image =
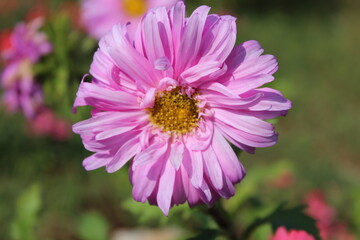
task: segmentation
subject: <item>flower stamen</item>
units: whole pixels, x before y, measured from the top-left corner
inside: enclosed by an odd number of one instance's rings
[[[147,6],[145,0],[124,0],[123,3],[123,7],[126,13],[131,16],[136,17],[140,16],[146,12]]]
[[[197,101],[193,98],[189,98],[187,94],[181,92],[180,88],[176,88],[170,91],[159,92],[155,98],[154,107],[149,109],[150,117],[150,121],[156,126],[163,129],[163,131],[168,132],[168,131],[176,133],[184,134],[189,132],[196,127],[199,120],[199,109],[197,105]]]

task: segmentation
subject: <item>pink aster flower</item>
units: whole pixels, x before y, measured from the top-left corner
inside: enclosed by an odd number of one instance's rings
[[[36,110],[42,103],[42,94],[40,86],[35,81],[32,69],[34,64],[38,61],[40,57],[50,52],[51,50],[51,46],[47,39],[45,34],[39,31],[42,24],[42,18],[38,18],[27,24],[21,22],[15,27],[14,31],[9,34],[2,40],[1,49],[1,56],[5,64],[5,66],[1,74],[1,87],[4,89],[3,100],[7,109],[12,112],[19,110],[23,111],[26,117],[30,118],[34,117]]]
[[[39,29],[43,24],[43,18],[37,18],[28,23],[21,23],[17,24],[14,30],[11,35],[9,35],[8,43],[7,45],[8,47],[2,50],[1,54],[5,61],[15,61],[19,60],[26,59],[33,63],[37,62],[42,55],[48,54],[51,50],[51,45],[48,41],[45,33],[39,31]]]
[[[174,5],[178,0],[82,0],[82,5],[81,16],[83,24],[89,33],[94,37],[98,39],[102,37],[116,24],[124,24],[131,21],[131,26],[129,26],[128,31],[134,32],[137,25],[141,18],[148,9],[155,7],[161,6],[170,7]]]
[[[313,190],[306,195],[305,201],[308,206],[307,210],[307,214],[316,220],[316,225],[319,231],[319,236],[320,234],[321,239],[326,240],[335,239],[348,240],[352,240],[356,237],[350,233],[346,225],[337,219],[335,208],[328,204],[325,198],[324,192],[317,190]]]
[[[272,240],[315,240],[315,238],[311,235],[306,232],[307,231],[299,230],[291,230],[288,232],[287,232],[285,227],[279,227],[274,235],[271,239]]]
[[[73,125],[73,131],[81,136],[86,149],[95,153],[83,161],[85,169],[90,170],[105,166],[108,172],[115,172],[132,159],[129,171],[134,200],[158,205],[166,215],[171,206],[187,202],[192,206],[200,203],[211,204],[220,197],[228,198],[234,195],[234,184],[240,182],[245,175],[245,171],[229,143],[230,142],[242,150],[253,153],[256,147],[266,147],[274,145],[278,139],[272,125],[264,120],[286,114],[292,104],[279,92],[270,88],[257,88],[274,79],[272,75],[277,69],[277,62],[272,55],[261,55],[263,51],[258,42],[249,41],[234,47],[236,35],[235,17],[228,16],[208,15],[209,7],[202,6],[195,10],[189,18],[185,18],[185,5],[180,2],[169,10],[163,7],[150,10],[139,23],[133,42],[129,38],[127,25],[116,25],[100,42],[90,70],[93,77],[92,82],[81,82],[74,107],[88,105],[93,107],[92,118]]]
[[[35,116],[38,107],[42,105],[43,99],[42,92],[40,86],[36,84],[33,76],[31,63],[25,59],[21,61],[16,61],[6,66],[1,75],[1,86],[4,90],[2,98],[4,104],[6,108],[9,112],[15,112],[21,109],[27,118],[31,118]]]
[[[29,133],[36,136],[47,136],[51,137],[56,140],[62,141],[66,140],[70,138],[70,131],[71,127],[70,123],[63,119],[59,118],[49,109],[43,108],[39,112],[34,119],[30,120],[28,124]]]

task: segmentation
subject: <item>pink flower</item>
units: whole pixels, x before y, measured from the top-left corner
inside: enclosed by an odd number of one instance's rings
[[[319,234],[322,240],[337,239],[351,240],[355,239],[355,236],[348,232],[347,226],[343,223],[338,221],[335,210],[332,206],[328,204],[326,200],[323,192],[319,190],[314,190],[307,194],[305,201],[308,206],[307,210],[307,214],[316,220],[316,225],[319,231]]]
[[[53,112],[51,110],[47,109],[41,109],[34,119],[32,119],[29,123],[29,133],[35,136],[48,136],[53,138],[53,139],[62,141],[70,138],[70,125],[71,124],[66,121],[55,116]]]
[[[291,230],[288,232],[287,232],[285,227],[279,227],[276,232],[274,236],[270,239],[273,240],[315,240],[315,238],[311,235],[306,232],[307,231],[299,230]]]
[[[128,31],[134,32],[137,25],[143,15],[148,9],[159,6],[172,7],[178,0],[82,0],[82,9],[81,11],[83,24],[89,33],[94,37],[98,39],[102,37],[116,24],[124,24],[131,21],[131,26],[129,26]]]
[[[38,107],[42,105],[43,101],[43,97],[41,89],[39,85],[35,83],[32,71],[32,64],[26,59],[22,59],[24,60],[15,61],[7,65],[3,71],[1,75],[1,86],[4,90],[2,98],[4,104],[6,108],[9,112],[15,112],[21,109],[27,118],[31,118],[35,116]]]
[[[38,61],[40,57],[50,52],[51,50],[51,46],[44,33],[38,32],[42,24],[42,19],[38,18],[27,24],[21,22],[16,26],[13,32],[7,35],[2,39],[1,50],[1,56],[5,63],[5,67],[1,73],[1,86],[4,90],[3,101],[7,109],[11,112],[22,110],[27,118],[33,118],[38,108],[42,103],[42,94],[40,86],[35,81],[33,71],[33,65]]]
[[[171,206],[187,202],[192,206],[200,203],[211,204],[220,197],[228,198],[234,195],[234,184],[240,182],[245,175],[245,171],[228,142],[247,152],[254,153],[256,147],[266,147],[274,145],[278,139],[272,125],[264,120],[286,114],[291,105],[290,101],[284,98],[280,92],[269,88],[257,88],[274,79],[272,75],[277,69],[277,61],[272,55],[260,56],[263,51],[257,41],[249,41],[234,47],[236,36],[235,18],[230,16],[208,15],[209,7],[201,5],[189,18],[185,18],[185,7],[181,1],[169,10],[163,7],[150,10],[140,22],[133,42],[129,40],[127,25],[116,25],[100,42],[90,70],[93,78],[91,83],[82,81],[73,107],[88,105],[93,107],[92,118],[73,125],[73,131],[81,136],[86,149],[95,153],[83,161],[84,169],[91,170],[105,166],[108,172],[116,171],[133,158],[129,171],[134,200],[158,205],[166,215]]]
[[[319,230],[321,238],[327,240],[325,239],[329,239],[331,233],[332,225],[335,219],[335,211],[326,201],[323,192],[316,190],[314,190],[307,195],[305,201],[308,206],[307,211],[306,211],[308,215],[316,220],[316,225]]]
[[[51,50],[51,44],[48,42],[46,34],[39,31],[39,29],[43,24],[43,18],[37,18],[28,23],[21,23],[17,24],[9,39],[10,43],[8,48],[3,50],[1,56],[7,61],[12,61],[10,62],[21,60],[25,58],[26,59],[33,63],[37,62],[41,56],[48,54]]]

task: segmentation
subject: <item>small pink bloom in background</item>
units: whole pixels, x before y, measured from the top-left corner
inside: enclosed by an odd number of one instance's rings
[[[51,44],[48,42],[46,34],[39,31],[39,29],[43,24],[43,18],[37,18],[28,23],[21,23],[17,24],[15,28],[10,37],[11,47],[3,50],[1,54],[4,59],[11,62],[19,60],[26,59],[33,63],[37,62],[41,56],[48,54],[51,50]]]
[[[306,195],[305,202],[308,207],[306,212],[308,215],[316,220],[316,225],[319,231],[320,237],[324,240],[336,239],[347,240],[355,240],[355,238],[352,234],[348,232],[347,226],[337,220],[336,213],[335,209],[327,203],[323,192],[319,190],[314,190]]]
[[[306,211],[308,215],[316,220],[316,224],[318,229],[319,229],[320,235],[322,239],[329,239],[330,233],[335,217],[336,214],[334,209],[326,202],[323,192],[322,192],[318,190],[315,190],[307,194],[305,201],[308,207]]]
[[[69,139],[71,135],[70,136],[71,128],[71,124],[67,121],[56,117],[52,111],[48,109],[41,109],[34,119],[30,120],[28,124],[29,133],[35,136],[48,136],[60,141]]]
[[[295,178],[292,172],[290,171],[284,171],[280,173],[276,178],[272,179],[270,183],[273,187],[281,189],[285,189],[290,187],[294,184]]]
[[[278,134],[274,130],[273,126],[264,120],[287,114],[292,104],[280,92],[270,88],[260,88],[263,84],[273,81],[278,65],[274,55],[261,55],[263,50],[257,41],[248,41],[234,47],[236,39],[236,29],[235,18],[231,16],[208,15],[210,7],[202,6],[195,10],[190,17],[186,19],[184,3],[180,2],[168,11],[165,7],[152,9],[144,16],[139,24],[133,41],[129,38],[128,25],[115,25],[110,33],[102,38],[90,69],[92,82],[81,82],[73,108],[88,105],[93,107],[92,117],[73,126],[73,131],[81,136],[85,148],[96,153],[82,161],[85,169],[90,170],[105,166],[108,172],[115,172],[132,159],[129,170],[130,180],[133,186],[133,197],[137,201],[158,205],[166,216],[171,206],[188,202],[190,206],[202,203],[210,205],[221,197],[228,198],[235,194],[234,184],[239,182],[245,177],[245,170],[228,142],[249,153],[254,153],[256,147],[269,147],[276,143]]]
[[[7,50],[12,48],[11,31],[9,30],[2,30],[4,31],[0,33],[0,52],[7,51]]]
[[[3,101],[7,110],[11,112],[22,110],[27,118],[31,118],[35,116],[38,107],[42,105],[42,92],[40,86],[36,83],[32,69],[34,64],[38,61],[41,56],[48,54],[51,50],[51,46],[45,34],[39,31],[42,24],[42,18],[37,18],[27,24],[23,23],[19,23],[11,33],[6,35],[1,44],[1,55],[2,59],[5,64],[4,68],[1,73],[1,86],[3,90]]]
[[[279,227],[276,231],[274,235],[271,239],[272,240],[315,240],[315,238],[311,235],[305,231],[301,230],[294,230],[286,231],[286,228],[284,227]]]
[[[125,24],[128,22],[132,22],[128,30],[133,33],[137,25],[141,18],[146,12],[148,10],[154,7],[163,6],[170,7],[180,0],[82,0],[82,5],[81,14],[82,22],[85,27],[91,36],[99,39],[105,35],[116,24]]]

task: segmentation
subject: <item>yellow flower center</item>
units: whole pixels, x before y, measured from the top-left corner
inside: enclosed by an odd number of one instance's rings
[[[196,127],[199,120],[199,110],[197,106],[197,101],[193,99],[188,97],[186,93],[182,94],[179,88],[175,88],[174,90],[161,92],[155,97],[155,101],[153,109],[149,109],[150,117],[150,121],[156,126],[162,128],[165,132],[169,131],[171,132],[184,134],[189,132]]]
[[[129,15],[133,17],[137,17],[143,15],[146,11],[147,7],[146,2],[145,0],[123,0],[123,7],[126,13]]]

